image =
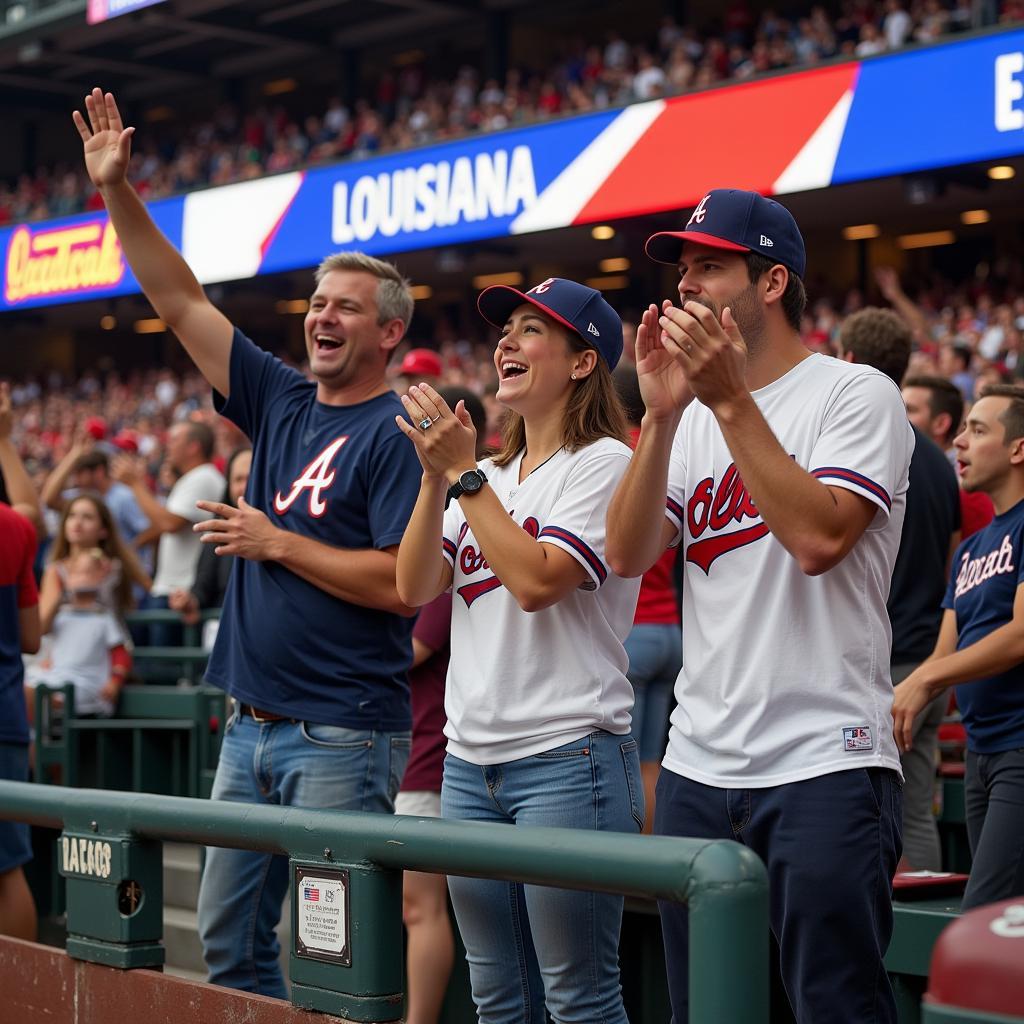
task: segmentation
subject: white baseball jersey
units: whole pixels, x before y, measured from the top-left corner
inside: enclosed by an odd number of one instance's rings
[[[865,533],[836,567],[816,577],[807,576],[765,525],[738,475],[718,424],[709,408],[695,401],[683,414],[671,455],[667,512],[685,551],[683,610],[685,662],[675,685],[676,702],[664,766],[680,775],[711,786],[750,788],[774,786],[856,767],[881,766],[901,771],[891,721],[892,689],[889,670],[891,632],[885,605],[902,529],[913,437],[898,387],[878,370],[814,354],[752,396],[786,452],[826,486],[846,488],[876,504],[878,510]]]
[[[631,449],[616,440],[606,437],[572,454],[562,449],[519,483],[521,455],[502,468],[484,460],[480,467],[513,520],[535,538],[571,554],[587,571],[585,584],[552,606],[532,613],[524,612],[488,565],[457,501],[452,503],[444,518],[443,551],[454,569],[451,653],[445,695],[447,751],[474,764],[496,764],[523,758],[581,738],[597,728],[622,736],[629,732],[634,694],[626,677],[627,658],[622,644],[631,627],[641,581],[614,576],[605,561],[605,523],[608,504],[629,463]]]

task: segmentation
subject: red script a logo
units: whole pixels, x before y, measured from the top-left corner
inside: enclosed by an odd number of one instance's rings
[[[321,496],[323,491],[331,486],[336,476],[336,471],[330,467],[338,451],[349,438],[345,435],[336,439],[309,463],[292,485],[290,492],[285,499],[279,491],[274,497],[274,507],[276,512],[282,514],[286,512],[304,490],[309,489],[309,514],[316,519],[320,517],[327,511],[327,504]]]

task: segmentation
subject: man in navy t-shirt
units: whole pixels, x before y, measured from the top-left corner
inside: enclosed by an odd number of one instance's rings
[[[75,119],[84,143],[87,171],[102,196],[128,262],[157,314],[170,326],[215,391],[216,405],[253,441],[253,462],[246,494],[237,507],[205,500],[196,503],[214,517],[195,528],[222,555],[236,555],[207,677],[234,697],[212,795],[216,799],[277,805],[390,812],[408,758],[410,718],[406,672],[411,661],[411,610],[401,603],[394,584],[397,547],[417,496],[421,471],[415,452],[394,426],[402,405],[386,384],[385,369],[413,314],[410,286],[391,264],[357,253],[338,253],[321,263],[305,324],[305,341],[313,383],[258,348],[209,302],[186,262],[157,228],[126,178],[130,141],[112,96],[96,89],[87,100],[88,123],[76,112]],[[209,849],[199,897],[199,928],[211,982],[285,998],[275,931],[288,883],[288,859],[250,851]]]
[[[930,700],[954,684],[968,739],[965,782],[967,825],[973,864],[963,903],[965,909],[1024,894],[1024,586],[1024,400],[1023,388],[1004,385],[989,388],[971,411],[964,429],[954,440],[964,489],[989,494],[996,512],[994,521],[959,545],[954,558],[939,638],[931,657],[895,689],[893,713],[896,741],[904,751],[911,746],[913,716]]]

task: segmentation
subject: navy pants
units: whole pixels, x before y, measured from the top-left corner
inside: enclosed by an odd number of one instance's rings
[[[770,926],[779,946],[781,977],[798,1024],[896,1024],[894,996],[882,961],[894,927],[890,885],[901,853],[901,786],[896,772],[881,768],[856,768],[779,786],[756,789],[725,789],[704,785],[663,769],[656,790],[655,834],[732,839],[749,847],[763,859],[769,874]],[[688,910],[683,904],[659,903],[674,1024],[688,1023]]]

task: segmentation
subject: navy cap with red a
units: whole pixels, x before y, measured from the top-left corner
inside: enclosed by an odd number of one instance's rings
[[[477,307],[482,316],[495,327],[502,328],[513,311],[524,302],[532,304],[575,333],[602,356],[610,369],[614,369],[620,358],[623,347],[623,333],[621,319],[599,291],[574,281],[558,278],[549,278],[525,292],[508,286],[498,285],[487,288],[478,296]]]
[[[684,242],[702,243],[714,248],[740,252],[756,252],[784,266],[803,279],[806,267],[806,256],[803,238],[793,216],[784,206],[755,192],[733,189],[715,189],[706,194],[693,212],[682,231],[656,233],[649,238],[645,247],[648,256],[659,262],[678,265]]]

